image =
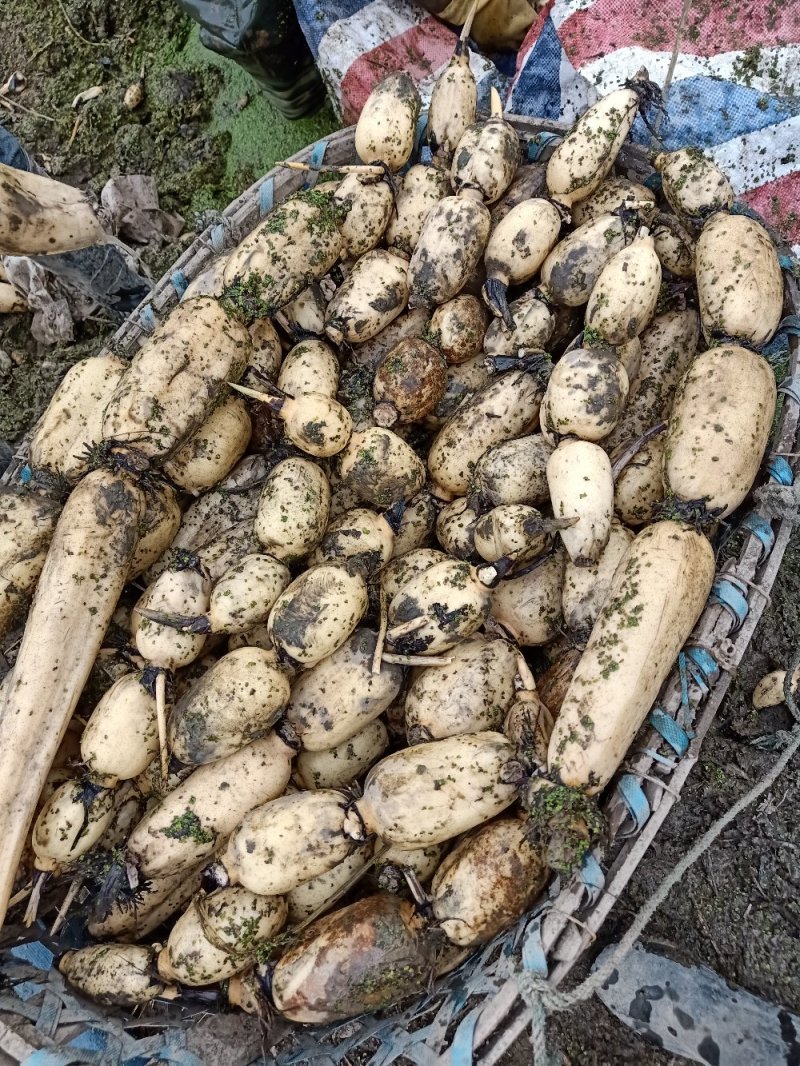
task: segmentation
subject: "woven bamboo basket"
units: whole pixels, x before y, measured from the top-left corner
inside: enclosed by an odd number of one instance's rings
[[[594,850],[571,881],[553,880],[543,900],[513,929],[484,948],[412,1006],[327,1027],[298,1027],[278,1020],[263,1028],[253,1017],[220,1013],[212,996],[177,1005],[155,1004],[139,1017],[106,1011],[73,995],[53,965],[54,955],[74,944],[50,941],[45,934],[11,927],[4,930],[0,964],[9,984],[0,988],[0,1062],[130,1064],[166,1061],[192,1066],[217,1062],[230,1066],[260,1061],[319,1064],[459,1061],[492,1066],[531,1021],[512,976],[519,965],[547,977],[553,988],[561,984],[587,949],[653,841],[698,758],[700,748],[764,610],[790,535],[790,522],[776,518],[750,498],[728,522],[728,544],[706,608],[602,804],[610,832],[604,848]],[[108,343],[117,354],[132,353],[179,300],[189,283],[249,233],[272,207],[305,185],[308,175],[277,167],[242,194],[197,238]],[[797,449],[800,391],[797,381],[800,341],[789,331],[766,354],[786,369],[773,436],[757,485],[792,485],[794,476],[789,458]],[[298,153],[293,160],[312,164],[311,183],[320,171],[356,161],[352,127]],[[537,157],[543,143],[567,128],[557,123],[509,115],[531,160]],[[773,231],[785,274],[785,316],[800,313],[800,290],[793,274],[790,250]],[[628,144],[619,155],[618,172],[642,181],[654,175],[643,148]],[[27,476],[24,453],[19,455],[2,480],[7,484]]]

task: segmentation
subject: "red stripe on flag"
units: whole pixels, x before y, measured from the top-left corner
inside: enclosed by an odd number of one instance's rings
[[[800,172],[796,171],[743,193],[739,198],[760,214],[791,244],[800,244]]]
[[[356,121],[372,88],[386,75],[395,71],[406,71],[416,83],[429,76],[452,56],[457,36],[441,22],[431,16],[405,32],[386,41],[376,48],[361,55],[349,68],[342,79],[341,88],[344,122],[352,124]]]
[[[668,51],[673,48],[683,0],[662,0],[658,5],[649,0],[597,0],[591,6],[568,17],[557,30],[568,57],[576,67],[605,56],[616,49],[637,46],[654,51]],[[717,3],[697,5],[689,11],[687,29],[681,42],[681,52],[701,56],[753,48],[753,53],[742,60],[742,80],[746,80],[748,74],[768,73],[768,61],[757,54],[757,48],[800,42],[800,9],[793,3],[775,5],[759,0],[740,0],[736,5]]]
[[[516,65],[516,74],[518,74],[527,61],[528,55],[538,39],[554,5],[555,0],[549,0],[541,10],[530,28],[523,41],[517,54]]]

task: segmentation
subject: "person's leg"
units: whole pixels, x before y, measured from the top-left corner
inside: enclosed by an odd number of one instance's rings
[[[293,119],[315,112],[325,100],[325,89],[297,19],[292,0],[176,0],[179,4],[201,27],[200,37],[203,44],[217,53],[231,58],[251,74],[273,105],[288,118]]]

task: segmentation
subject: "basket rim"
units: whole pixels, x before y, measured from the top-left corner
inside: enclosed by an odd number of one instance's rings
[[[604,794],[603,808],[609,820],[611,843],[605,852],[595,848],[592,855],[607,867],[604,887],[594,899],[578,875],[562,888],[542,926],[544,950],[555,962],[548,979],[555,988],[563,980],[583,954],[651,844],[697,760],[702,741],[721,704],[735,669],[746,651],[775,578],[791,532],[789,521],[770,518],[756,508],[754,512],[770,525],[775,544],[765,557],[762,542],[754,532],[747,530],[739,556],[717,569],[716,578],[740,580],[750,609],[743,625],[737,629],[724,606],[708,603],[688,643],[717,650],[720,670],[703,692],[703,679],[689,679],[688,693],[700,710],[691,746],[670,771],[654,778],[651,771],[659,769],[651,754],[663,742],[660,734],[645,724],[626,757],[626,772],[638,778],[652,813],[636,834],[625,835],[627,808],[616,792],[621,768]],[[181,294],[177,278],[190,283],[256,225],[264,213],[264,187],[272,188],[270,201],[279,202],[304,185],[304,177],[282,167],[273,167],[227,206],[217,221],[207,226],[155,284],[150,294],[128,317],[99,354],[145,341],[160,317],[178,303]],[[474,1034],[475,1048],[483,1048],[481,1062],[491,1066],[507,1044],[510,1032],[520,1033],[527,1023],[527,1010],[516,1011],[517,989],[510,983],[484,1001]],[[795,451],[800,405],[793,397],[786,395],[767,454]],[[320,173],[354,156],[353,125],[327,136]],[[563,133],[570,127],[564,123],[510,114],[506,116],[527,144],[541,132]],[[684,693],[678,671],[674,669],[660,692],[656,705],[675,715]],[[652,169],[645,147],[626,143],[619,155],[620,169],[636,173]],[[785,309],[800,313],[800,286],[792,273],[784,271]],[[800,338],[789,336],[790,374],[794,378],[800,365]],[[291,156],[292,162],[318,162],[320,145],[310,145]],[[0,481],[5,486],[16,480],[25,464],[24,449]],[[789,244],[760,218],[781,252]],[[491,1038],[505,1025],[501,1049]],[[754,487],[764,484],[763,463]],[[580,912],[582,929],[571,921]],[[536,908],[521,920],[528,923]],[[753,585],[762,595],[750,595]]]

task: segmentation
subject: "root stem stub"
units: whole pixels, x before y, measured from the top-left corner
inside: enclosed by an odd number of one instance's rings
[[[495,316],[501,318],[508,329],[513,331],[515,327],[515,322],[507,301],[507,284],[499,278],[488,278],[483,287],[483,296],[485,302]]]

